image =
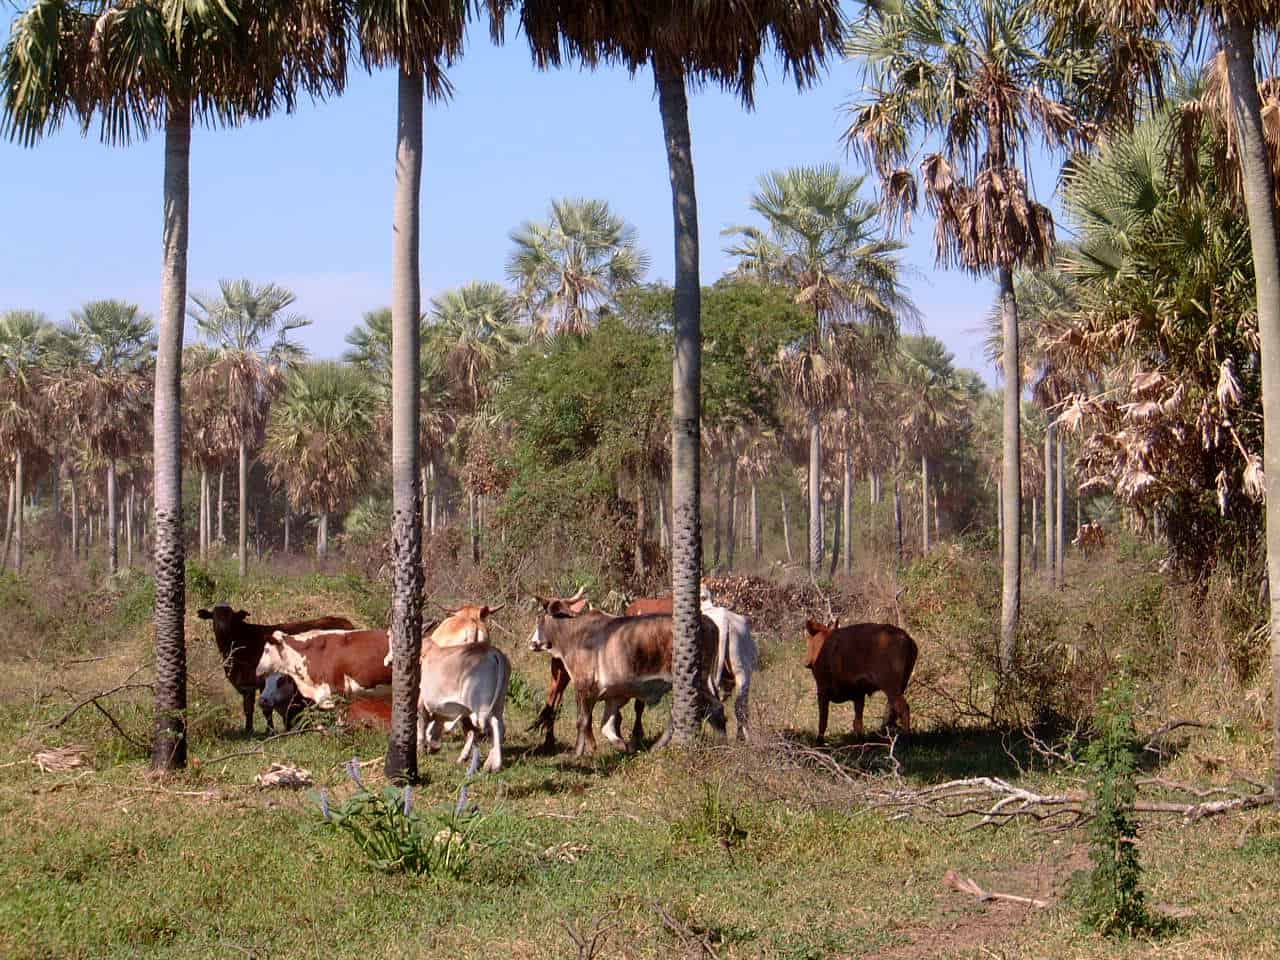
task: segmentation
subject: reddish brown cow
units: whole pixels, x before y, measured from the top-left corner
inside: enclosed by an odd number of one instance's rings
[[[671,616],[613,617],[598,611],[573,612],[566,600],[538,598],[543,608],[529,646],[536,651],[546,651],[561,659],[578,692],[578,736],[574,754],[580,756],[595,749],[591,717],[596,701],[605,700],[606,708],[602,729],[608,739],[623,750],[632,749],[619,735],[620,707],[632,698],[655,704],[672,686],[673,633]],[[704,698],[708,718],[718,731],[724,732],[724,711],[713,685],[708,684],[708,664],[714,664],[720,639],[714,623],[703,617],[702,669],[696,683]],[[659,744],[670,737],[669,727]]]
[[[896,626],[873,623],[862,623],[839,627],[838,621],[830,627],[808,619],[806,626],[808,641],[805,665],[813,674],[817,689],[818,709],[818,743],[823,742],[827,726],[829,703],[853,701],[855,711],[854,734],[863,735],[863,709],[866,696],[876,691],[884,691],[889,707],[888,725],[898,724],[905,731],[910,731],[910,712],[904,693],[918,655],[917,645],[910,635]]]
[[[252,734],[255,698],[262,687],[265,674],[257,671],[266,643],[273,633],[295,634],[320,629],[351,629],[354,625],[345,617],[329,616],[277,624],[255,624],[247,622],[248,613],[244,610],[235,611],[226,603],[215,605],[212,610],[200,609],[197,613],[198,618],[211,620],[225,675],[233,687],[242,695],[246,736]],[[268,730],[273,730],[271,716],[264,709]]]
[[[392,669],[386,662],[390,648],[386,630],[317,630],[295,636],[276,631],[265,646],[259,666],[259,673],[281,672],[292,678],[302,696],[321,704],[335,694],[348,695],[392,683]]]
[[[347,706],[346,721],[351,727],[368,727],[381,730],[389,731],[391,724],[391,701],[389,696],[370,695],[353,697]]]
[[[670,596],[653,598],[639,598],[633,601],[624,611],[624,616],[661,615],[671,615],[673,611],[673,602]]]

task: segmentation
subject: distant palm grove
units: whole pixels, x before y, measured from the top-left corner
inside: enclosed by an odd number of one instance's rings
[[[1275,212],[1280,96],[1265,49],[1280,15],[1277,3],[1066,3],[1059,0],[897,0],[868,4],[670,0],[644,5],[559,0],[198,2],[194,0],[34,0],[15,19],[0,61],[4,135],[31,148],[65,122],[121,145],[155,134],[165,142],[159,316],[103,293],[68,317],[47,317],[37,304],[0,304],[0,443],[8,486],[2,564],[19,571],[33,550],[104,567],[145,566],[155,578],[156,702],[152,762],[158,769],[185,765],[187,560],[234,553],[241,575],[270,555],[334,555],[392,583],[393,718],[386,775],[413,781],[425,566],[473,564],[506,593],[527,593],[561,575],[631,595],[671,594],[674,613],[674,742],[688,742],[701,723],[695,688],[701,574],[787,567],[818,583],[945,549],[988,551],[1002,562],[1001,618],[989,631],[1001,677],[1014,668],[1025,640],[1019,611],[1024,574],[1060,585],[1066,549],[1085,523],[1122,526],[1165,547],[1168,570],[1195,580],[1225,565],[1274,600],[1280,587],[1280,266]],[[655,87],[671,184],[672,237],[642,237],[606,198],[531,198],[545,216],[512,226],[505,264],[482,264],[474,281],[424,302],[419,277],[426,101],[444,100],[468,27],[527,42],[536,69],[621,64]],[[398,87],[390,301],[352,319],[342,358],[308,358],[296,342],[308,306],[246,264],[229,264],[217,290],[188,290],[190,163],[192,125],[234,125],[342,93],[348,69],[395,69]],[[735,224],[712,224],[734,268],[719,278],[702,273],[687,92],[710,82],[751,107],[758,70],[770,64],[803,89],[844,57],[860,78],[840,118],[849,167],[808,163],[762,171]],[[938,269],[958,268],[993,281],[985,354],[1001,373],[997,391],[926,333],[901,252],[921,205],[932,218]],[[1058,165],[1059,224],[1026,173],[1044,155]],[[653,280],[649,250],[673,243],[672,283]],[[1269,625],[1280,723],[1280,616]]]

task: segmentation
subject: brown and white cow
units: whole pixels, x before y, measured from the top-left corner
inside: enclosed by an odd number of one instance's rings
[[[497,772],[502,766],[502,742],[505,731],[503,715],[511,672],[510,662],[502,651],[487,643],[465,643],[443,647],[428,639],[423,641],[419,701],[418,742],[432,752],[440,749],[439,730],[449,721],[460,721],[469,733],[458,762],[465,763],[476,746],[476,735],[491,734],[492,745],[484,766],[485,771]]]
[[[197,617],[212,621],[214,636],[227,680],[242,695],[246,736],[252,734],[255,698],[262,688],[266,674],[258,671],[264,648],[273,633],[295,634],[320,629],[351,629],[354,625],[345,617],[329,616],[276,624],[256,624],[248,622],[248,611],[234,610],[229,604],[221,603],[210,609],[198,609]],[[268,730],[274,730],[271,715],[264,710]]]
[[[595,749],[591,718],[595,703],[603,699],[606,705],[602,729],[607,739],[626,752],[632,748],[619,736],[620,710],[627,700],[638,699],[653,705],[672,687],[673,622],[670,616],[614,617],[593,609],[574,614],[566,600],[537,598],[542,607],[529,645],[533,651],[545,651],[561,659],[576,689],[578,706],[578,734],[574,755],[580,756]],[[721,734],[724,730],[724,713],[714,682],[709,681],[709,665],[714,664],[719,640],[714,622],[703,617],[701,670],[696,680],[709,721]],[[664,744],[670,735],[670,726],[658,743]]]
[[[336,695],[349,695],[392,683],[392,672],[387,662],[390,647],[386,630],[316,630],[294,635],[278,631],[272,634],[265,646],[257,669],[264,675],[275,672],[287,674],[295,683],[301,696],[317,703],[324,703]]]
[[[1079,547],[1086,557],[1090,556],[1094,551],[1103,549],[1106,545],[1106,532],[1101,522],[1092,521],[1078,526],[1077,535],[1071,542],[1073,546]]]
[[[885,692],[889,706],[888,725],[898,724],[903,731],[910,731],[910,711],[904,693],[918,655],[917,645],[910,635],[896,626],[876,623],[861,623],[839,627],[838,621],[830,626],[809,619],[805,625],[808,636],[805,667],[812,672],[816,684],[818,705],[818,743],[823,742],[827,726],[829,703],[853,701],[855,710],[854,735],[863,735],[863,710],[866,695],[878,691]]]

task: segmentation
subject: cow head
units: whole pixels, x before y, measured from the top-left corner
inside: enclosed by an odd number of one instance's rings
[[[713,594],[705,579],[700,581],[700,605],[704,607],[715,605]]]
[[[212,620],[215,636],[228,632],[236,625],[247,620],[249,613],[244,610],[234,610],[228,603],[218,603],[211,610],[202,608],[197,611],[197,616],[201,619]]]
[[[838,628],[838,621],[830,626],[826,625],[808,618],[805,625],[807,634],[807,647],[806,658],[804,666],[808,669],[813,670],[817,663],[825,642],[832,632]]]
[[[259,704],[268,715],[272,710],[284,718],[286,729],[291,728],[296,715],[308,706],[308,701],[301,694],[294,680],[284,673],[272,673],[266,678],[262,693],[259,697]]]
[[[550,650],[550,642],[544,629],[546,618],[567,619],[575,617],[591,607],[589,601],[584,595],[586,588],[580,588],[574,596],[567,598],[546,598],[534,595],[540,607],[534,630],[529,639],[529,648],[536,652]]]

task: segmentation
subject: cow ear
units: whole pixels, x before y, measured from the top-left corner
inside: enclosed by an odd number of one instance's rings
[[[807,619],[805,626],[809,635],[817,635],[823,631],[824,627],[820,624],[811,619]]]
[[[201,619],[212,619],[212,612],[207,609],[202,608],[197,611],[197,617]]]
[[[550,606],[550,600],[541,596],[534,594],[534,598],[542,609],[545,610]]]
[[[586,597],[568,603],[567,608],[570,613],[574,615],[578,615],[584,611],[591,608],[590,602]]]

